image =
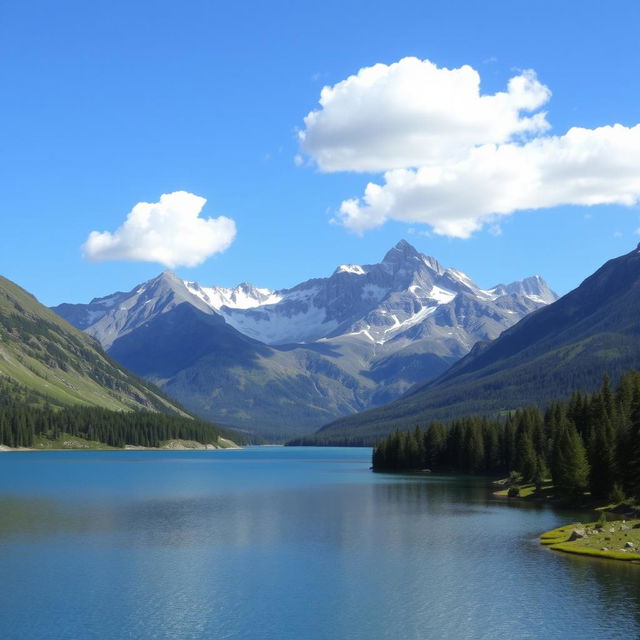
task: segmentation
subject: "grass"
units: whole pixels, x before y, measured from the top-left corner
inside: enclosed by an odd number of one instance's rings
[[[546,484],[542,486],[540,491],[536,492],[535,484],[531,483],[529,484],[523,484],[519,485],[519,498],[528,498],[535,495],[539,497],[546,496],[554,487],[550,484]],[[508,492],[509,488],[508,488],[494,492],[494,496],[504,497],[508,497]]]
[[[31,448],[38,450],[58,450],[62,449],[77,450],[112,450],[115,448],[101,442],[88,440],[79,436],[75,436],[62,432],[57,438],[53,439],[43,435],[34,436],[34,440]]]
[[[147,383],[123,370],[104,353],[96,341],[66,322],[14,283],[0,276],[0,377],[6,377],[42,396],[55,406],[82,405],[102,407],[112,410],[154,409],[189,416]]]
[[[551,549],[568,553],[640,563],[640,520],[619,520],[617,521],[609,521],[602,525],[595,523],[582,524],[576,523],[557,528],[540,535],[541,544]],[[584,537],[571,540],[572,532],[577,531],[584,533]],[[631,547],[624,546],[630,542],[635,546]]]
[[[540,502],[556,504],[562,506],[584,509],[591,509],[601,511],[612,511],[615,505],[609,505],[603,506],[601,500],[594,500],[588,491],[579,495],[569,496],[558,493],[551,480],[547,478],[538,490],[533,483],[519,483],[511,485],[507,478],[494,483],[505,487],[492,493],[497,497],[508,497],[508,491],[511,486],[517,486],[519,490],[519,494],[512,499],[520,499],[532,502]]]

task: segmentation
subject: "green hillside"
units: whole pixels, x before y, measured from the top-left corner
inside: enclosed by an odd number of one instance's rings
[[[106,355],[96,341],[70,325],[40,303],[30,294],[12,282],[0,276],[0,378],[17,383],[11,387],[28,389],[31,400],[38,399],[59,406],[87,405],[114,410],[143,410],[164,412],[187,416],[186,412],[151,385],[126,371]]]

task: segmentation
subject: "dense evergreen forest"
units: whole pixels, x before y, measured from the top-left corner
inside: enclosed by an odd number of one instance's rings
[[[238,434],[227,431],[205,421],[168,414],[145,411],[112,411],[98,407],[78,406],[61,408],[43,404],[38,395],[7,380],[0,380],[0,444],[12,447],[31,447],[38,435],[55,440],[63,433],[93,441],[98,441],[114,447],[122,447],[126,445],[157,447],[163,441],[174,439],[194,440],[204,444],[215,444],[220,436],[238,442]]]
[[[476,416],[457,420],[447,425],[441,422],[431,422],[425,430],[419,426],[408,432],[397,431],[380,441],[373,453],[373,470],[412,470],[425,469],[484,474],[517,472],[523,481],[541,486],[546,479],[551,479],[558,493],[570,496],[590,491],[593,498],[621,500],[625,495],[640,501],[640,373],[633,371],[622,376],[617,388],[613,389],[607,375],[598,391],[591,394],[574,393],[568,401],[553,402],[543,411],[537,408],[523,408],[498,421]]]

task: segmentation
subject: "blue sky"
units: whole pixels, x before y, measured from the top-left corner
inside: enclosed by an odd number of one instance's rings
[[[253,3],[181,2],[4,2],[0,7],[0,128],[1,221],[0,272],[35,294],[46,304],[83,301],[118,290],[127,290],[166,268],[157,262],[85,261],[81,248],[91,231],[115,231],[138,202],[157,202],[161,195],[183,190],[206,199],[201,217],[233,219],[237,232],[229,247],[194,267],[176,266],[178,275],[206,284],[233,285],[243,281],[279,289],[311,277],[327,275],[340,263],[375,263],[402,237],[448,266],[462,269],[485,287],[539,273],[560,293],[570,290],[607,259],[631,250],[639,240],[640,208],[615,204],[563,204],[530,210],[525,202],[514,214],[486,223],[465,238],[436,233],[432,223],[410,223],[388,210],[386,223],[363,230],[335,223],[343,201],[361,197],[368,182],[383,184],[383,166],[371,171],[320,170],[315,152],[305,153],[302,167],[293,160],[302,151],[297,131],[305,130],[305,115],[319,108],[320,92],[377,63],[391,65],[410,55],[453,70],[467,64],[480,75],[483,96],[505,91],[509,79],[531,69],[552,95],[537,109],[551,126],[540,136],[563,136],[572,126],[593,129],[618,123],[629,129],[640,122],[639,50],[637,40],[640,6],[635,2],[394,2]],[[633,179],[610,188],[634,192]],[[467,191],[462,172],[455,193]],[[633,160],[633,139],[624,149]],[[557,179],[548,189],[563,187]],[[470,203],[478,198],[469,188]]]

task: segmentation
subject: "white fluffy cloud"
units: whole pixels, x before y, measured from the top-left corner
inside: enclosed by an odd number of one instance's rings
[[[207,199],[184,191],[162,194],[158,203],[140,202],[131,210],[123,224],[112,233],[92,231],[83,246],[83,252],[86,259],[93,262],[120,260],[157,262],[171,268],[179,266],[196,266],[212,255],[226,250],[234,240],[236,233],[235,221],[226,217],[210,218],[199,217]]]
[[[640,198],[640,125],[630,128],[616,125],[593,129],[572,128],[565,136],[539,138],[524,144],[485,145],[470,150],[464,158],[417,169],[402,169],[385,172],[383,185],[369,183],[362,198],[343,201],[337,220],[357,233],[379,226],[388,220],[429,224],[437,234],[467,238],[485,223],[518,210],[547,208],[560,205],[635,204]]]
[[[539,82],[531,70],[510,79],[506,92],[481,96],[479,75],[473,68],[441,69],[425,59],[405,58],[394,64],[368,67],[334,86],[322,89],[319,110],[308,113],[300,139],[301,149],[311,157],[321,171],[367,171],[383,173],[381,180],[368,183],[362,197],[343,201],[335,220],[358,233],[381,225],[390,220],[429,225],[437,234],[466,238],[489,222],[493,223],[515,211],[547,208],[561,205],[636,204],[640,199],[640,127],[606,126],[595,129],[572,128],[562,136],[544,135],[549,126],[544,112],[538,111],[550,98],[550,90]]]
[[[416,167],[443,160],[477,145],[506,142],[519,134],[542,132],[549,127],[543,112],[533,113],[546,103],[551,95],[549,89],[538,81],[533,71],[526,71],[510,79],[506,92],[481,96],[479,73],[469,66],[453,69],[439,68],[428,60],[407,57],[392,65],[378,64],[366,68],[331,87],[325,85],[320,96],[321,109],[310,113],[304,118],[305,128],[299,135],[302,150],[313,158],[321,171],[383,171],[395,168]]]

